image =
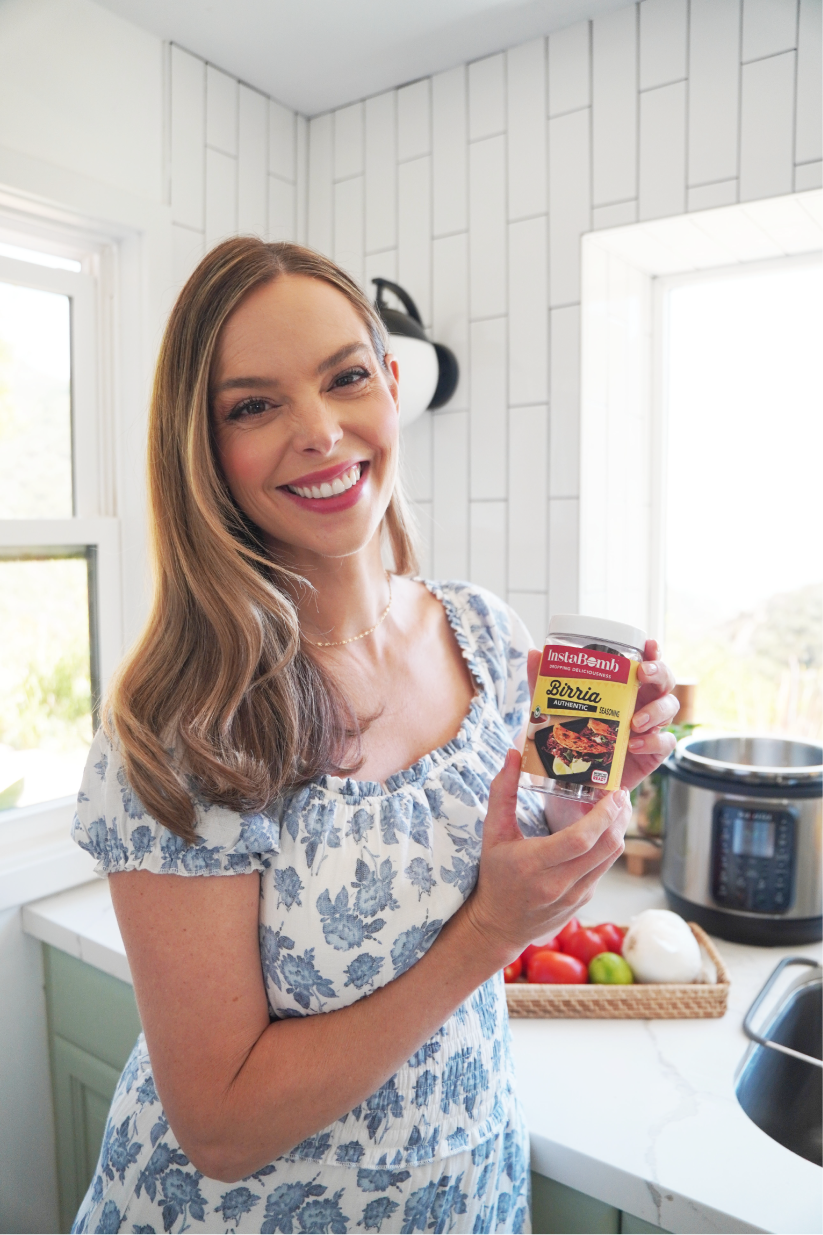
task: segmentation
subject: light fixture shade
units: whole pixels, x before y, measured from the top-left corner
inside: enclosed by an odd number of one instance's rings
[[[400,423],[403,428],[427,410],[434,410],[446,404],[452,396],[458,383],[459,371],[457,359],[445,345],[433,343],[427,338],[417,307],[406,291],[397,284],[381,278],[371,280],[378,288],[375,306],[389,334],[389,350],[397,357],[400,373]],[[405,312],[394,309],[385,304],[384,293],[387,289],[395,294],[404,306]]]
[[[439,372],[438,358],[434,347],[429,341],[398,334],[389,333],[389,349],[397,358],[400,374],[399,388],[400,396],[400,425],[402,429],[421,415],[430,405],[438,384]]]

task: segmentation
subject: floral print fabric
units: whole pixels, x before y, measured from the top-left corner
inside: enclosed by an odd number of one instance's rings
[[[256,870],[261,873],[260,946],[262,967],[272,1019],[306,1016],[346,1006],[408,970],[425,952],[474,887],[490,782],[525,723],[529,705],[525,665],[530,639],[518,617],[497,599],[471,584],[426,585],[440,599],[478,689],[456,739],[381,784],[326,776],[285,796],[266,814],[241,815],[199,800],[195,791],[198,843],[189,847],[147,815],[126,780],[117,748],[98,732],[88,759],[73,829],[74,840],[97,858],[100,873],[138,869],[183,875],[220,876]],[[476,991],[394,1076],[357,1108],[234,1188],[200,1175],[177,1145],[157,1098],[144,1041],[140,1038],[115,1094],[97,1170],[74,1227],[79,1231],[518,1231],[528,1229],[528,1145],[514,1091],[503,976],[498,974]],[[546,831],[542,807],[534,795],[520,792],[520,826],[527,836]]]

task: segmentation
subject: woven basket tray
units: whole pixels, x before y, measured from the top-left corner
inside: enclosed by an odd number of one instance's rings
[[[608,985],[604,984],[531,984],[519,981],[505,985],[510,1018],[615,1018],[628,1019],[707,1018],[723,1016],[726,1010],[730,980],[728,972],[710,939],[696,923],[688,923],[698,942],[717,967],[717,983]]]

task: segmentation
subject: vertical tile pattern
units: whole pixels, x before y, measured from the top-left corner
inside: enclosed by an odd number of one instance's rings
[[[592,199],[594,205],[607,204],[636,196],[637,127],[637,5],[630,5],[599,17],[593,23],[592,62]]]
[[[597,481],[614,510],[630,511],[641,540],[646,534],[648,495],[621,477],[644,474],[643,375],[631,369],[631,330],[648,329],[649,313],[626,264],[606,255],[597,286],[609,287],[610,314],[592,309],[590,274],[586,339],[599,337],[603,364],[586,367],[581,393],[581,236],[587,233],[821,185],[821,0],[643,0],[530,42],[308,120],[177,47],[170,48],[169,166],[173,227],[173,275],[180,285],[210,243],[237,230],[308,243],[340,261],[371,292],[375,275],[397,280],[415,297],[433,337],[454,350],[462,373],[456,394],[443,412],[422,416],[402,433],[402,471],[421,528],[423,573],[467,576],[510,600],[539,642],[550,612],[575,611],[582,587],[586,604],[634,613],[649,582],[619,554],[603,554],[602,519],[580,488],[580,432],[601,434],[614,467]],[[626,406],[617,418],[612,405],[618,387]]]
[[[688,185],[704,184],[737,176],[740,33],[740,0],[690,0],[690,15],[688,147]]]
[[[823,118],[820,102],[823,91],[823,76],[821,69],[823,42],[823,8],[819,0],[799,0],[796,107],[795,160],[796,164],[818,161],[823,157]]]
[[[254,89],[241,85],[239,89],[238,108],[238,216],[237,221],[238,231],[242,234],[248,233],[265,236],[267,231],[268,99]]]
[[[468,161],[467,134],[467,87],[465,66],[459,66],[432,78],[432,157],[433,179],[433,234],[437,237],[466,230],[468,225],[467,171]]]
[[[537,39],[507,52],[507,100],[508,216],[511,221],[528,218],[546,212],[546,48],[544,39]]]
[[[686,82],[678,82],[640,93],[638,200],[640,221],[679,214],[685,210],[686,126]]]
[[[685,79],[687,75],[687,42],[688,8],[687,0],[645,0],[640,6],[640,39],[639,88],[643,91]]]
[[[740,201],[746,201],[791,192],[793,184],[792,134],[793,126],[794,100],[795,51],[791,51],[744,65],[742,71],[740,145]]]

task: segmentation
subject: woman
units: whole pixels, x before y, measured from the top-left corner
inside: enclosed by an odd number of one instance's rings
[[[329,261],[297,246],[240,238],[220,244],[194,272],[171,315],[159,361],[149,432],[150,487],[157,593],[148,629],[120,672],[87,765],[73,834],[107,872],[144,1029],[117,1087],[95,1176],[76,1220],[77,1231],[528,1231],[528,1143],[514,1090],[501,971],[531,940],[554,933],[576,911],[620,852],[630,806],[621,790],[576,819],[518,789],[520,739],[528,711],[529,636],[513,612],[477,586],[420,582],[398,481],[398,370],[377,315],[352,281]],[[626,784],[633,785],[669,752],[672,739],[659,731],[675,712],[670,675],[649,644]]]

